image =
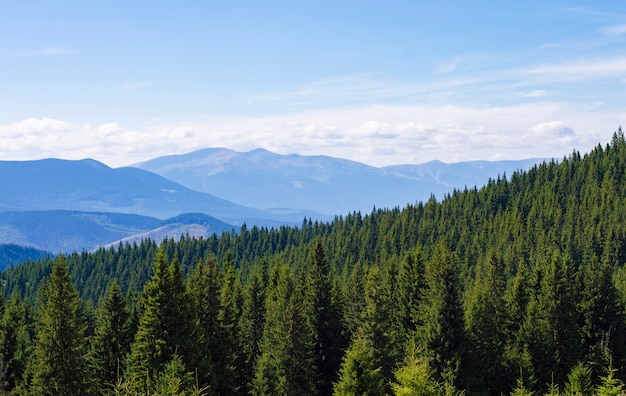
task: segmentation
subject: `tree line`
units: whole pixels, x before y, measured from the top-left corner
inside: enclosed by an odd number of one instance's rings
[[[624,306],[626,301],[626,144],[621,128],[605,146],[599,145],[583,156],[578,153],[489,181],[485,187],[453,191],[440,202],[433,198],[404,208],[376,209],[366,215],[356,212],[327,223],[304,220],[300,227],[251,228],[202,239],[165,240],[159,247],[151,241],[42,260],[10,268],[0,275],[5,297],[0,305],[0,388],[10,394],[144,394],[266,395],[271,394],[369,395],[456,394],[478,395],[519,394],[622,394],[626,367]]]

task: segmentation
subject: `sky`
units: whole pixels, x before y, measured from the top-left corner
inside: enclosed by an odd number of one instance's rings
[[[115,168],[164,155],[179,154],[210,147],[224,147],[240,151],[264,148],[280,154],[327,155],[350,159],[376,166],[426,162],[435,159],[447,162],[533,158],[562,158],[575,150],[586,153],[599,143],[607,144],[618,127],[626,125],[626,1],[388,1],[200,1],[122,0],[66,1],[0,0],[0,160],[29,160],[53,157],[69,159],[93,158]]]

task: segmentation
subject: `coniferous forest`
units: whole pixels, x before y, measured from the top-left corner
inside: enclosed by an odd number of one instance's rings
[[[202,239],[165,240],[159,247],[151,241],[39,260],[10,268],[0,274],[4,295],[0,303],[0,393],[23,395],[596,395],[625,394],[626,364],[626,141],[620,128],[607,145],[599,145],[586,155],[574,152],[561,160],[544,163],[524,172],[498,176],[483,187],[454,191],[438,202],[435,198],[402,208],[374,209],[368,214],[354,212],[324,224],[305,219],[299,227],[247,228]]]

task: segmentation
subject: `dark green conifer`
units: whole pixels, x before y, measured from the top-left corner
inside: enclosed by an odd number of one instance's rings
[[[140,319],[139,326],[130,353],[127,377],[134,385],[137,391],[152,393],[156,376],[171,359],[176,354],[180,355],[183,362],[189,358],[191,346],[190,320],[188,299],[177,259],[168,264],[164,251],[160,249],[156,256],[154,275],[144,288],[143,301],[143,312]]]
[[[33,360],[33,341],[35,337],[35,324],[33,316],[32,307],[30,302],[22,299],[18,293],[13,293],[11,297],[6,303],[4,309],[4,314],[0,321],[0,358],[2,361],[0,372],[2,377],[0,384],[0,389],[8,392],[12,392],[19,387],[23,388],[28,379],[24,378],[28,363]]]
[[[314,243],[300,281],[301,316],[304,326],[305,338],[303,347],[309,349],[313,356],[309,377],[316,383],[316,392],[320,394],[329,394],[332,390],[332,384],[336,379],[341,359],[341,349],[342,351],[340,316],[332,297],[333,287],[329,267],[321,241],[317,239]]]
[[[93,372],[96,389],[100,390],[102,394],[106,394],[105,390],[109,390],[123,375],[124,362],[129,350],[132,338],[130,326],[130,315],[125,300],[115,280],[111,285],[107,295],[98,308],[97,313],[97,322],[88,357],[90,367]]]
[[[422,325],[418,332],[421,342],[421,348],[431,359],[431,363],[437,374],[442,381],[447,376],[456,376],[462,363],[465,345],[465,336],[463,322],[463,315],[459,287],[459,279],[455,262],[455,258],[441,243],[435,247],[432,258],[427,262],[426,271],[426,288],[421,308],[422,316]]]
[[[210,257],[204,262],[199,262],[189,279],[189,292],[193,310],[193,328],[192,337],[194,348],[191,357],[190,367],[197,371],[199,382],[202,386],[209,386],[216,390],[218,378],[215,367],[218,361],[218,353],[220,346],[218,313],[220,306],[220,292],[221,274],[218,266],[214,258]]]
[[[78,294],[71,281],[64,255],[55,259],[51,274],[46,282],[42,287],[41,315],[38,325],[35,347],[35,359],[33,369],[33,377],[30,393],[34,395],[72,395],[81,396],[87,393],[89,381],[85,356],[87,345],[84,338],[85,326],[81,319],[81,309]]]
[[[347,350],[342,362],[338,382],[335,383],[333,395],[338,396],[381,396],[385,394],[385,381],[381,371],[381,367],[376,363],[377,359],[374,356],[374,347],[369,341],[358,336]]]

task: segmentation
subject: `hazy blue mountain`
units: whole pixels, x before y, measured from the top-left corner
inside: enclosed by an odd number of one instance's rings
[[[368,213],[373,207],[390,208],[428,200],[433,193],[439,199],[456,188],[483,186],[491,178],[504,174],[510,175],[516,170],[529,168],[542,160],[536,159],[492,162],[480,161],[447,164],[437,161],[416,165],[403,165],[378,168],[352,161],[325,156],[279,155],[260,149],[247,152],[239,152],[222,148],[210,148],[186,154],[161,157],[134,165],[139,168],[153,172],[194,190],[209,193],[239,204],[266,210],[274,208],[294,208],[314,211],[331,215],[348,213],[357,210]]]
[[[186,214],[163,220],[151,217],[138,215],[114,213],[52,210],[53,211],[20,211],[0,213],[0,244],[10,244],[24,246],[58,254],[59,252],[70,253],[74,251],[92,250],[102,246],[127,242],[139,241],[143,238],[152,238],[159,242],[165,237],[176,238],[183,234],[206,237],[216,232],[220,234],[224,231],[230,231],[235,227],[203,214]]]
[[[12,265],[20,264],[30,260],[35,261],[47,257],[50,253],[30,247],[21,246],[13,244],[0,244],[0,270],[6,269]]]
[[[123,168],[113,169],[97,161],[88,159],[77,161],[47,159],[35,161],[0,161],[0,212],[60,210],[111,212],[143,215],[163,219],[191,212],[208,214],[230,224],[250,224],[269,225],[300,222],[307,213],[271,213],[235,204],[207,193],[195,191],[155,174],[136,168]]]

